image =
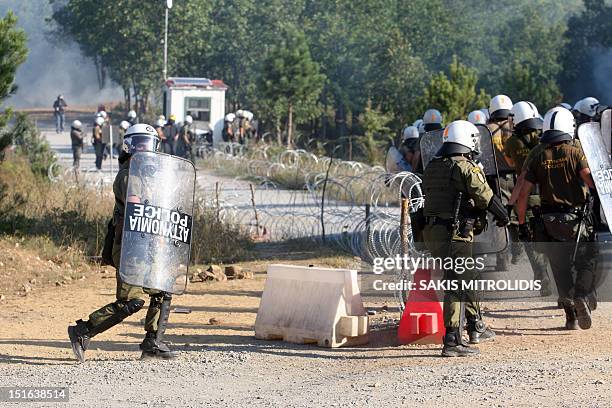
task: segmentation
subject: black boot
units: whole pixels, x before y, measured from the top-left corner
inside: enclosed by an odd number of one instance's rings
[[[444,345],[442,351],[442,357],[466,357],[478,355],[481,352],[476,348],[472,348],[462,344],[461,336],[459,328],[446,328],[446,333],[444,337]]]
[[[90,340],[93,335],[90,331],[86,323],[81,320],[77,320],[76,326],[68,326],[68,333],[70,340],[73,352],[76,357],[81,363],[85,361],[85,352],[89,346]]]
[[[586,298],[582,297],[575,297],[574,302],[578,324],[580,328],[585,330],[590,329],[592,325],[591,312],[589,305]]]
[[[172,359],[177,357],[178,353],[169,349],[169,348],[165,343],[157,341],[156,337],[157,337],[156,333],[152,332],[147,332],[145,338],[139,347],[142,351],[141,359]]]
[[[576,310],[573,302],[567,300],[562,303],[563,307],[565,311],[566,317],[565,329],[569,330],[579,330],[576,314]]]
[[[467,329],[469,336],[469,340],[470,344],[479,344],[480,342],[487,341],[494,339],[496,336],[495,332],[486,326],[484,322],[480,318],[476,317],[468,317]]]
[[[156,358],[165,359],[172,359],[178,356],[178,353],[170,350],[168,346],[163,341],[163,339],[167,325],[170,311],[170,305],[172,298],[172,294],[163,292],[155,297],[162,298],[157,330],[156,332],[147,332],[145,338],[140,346],[142,353],[141,358],[144,359]],[[152,298],[152,301],[159,301]]]

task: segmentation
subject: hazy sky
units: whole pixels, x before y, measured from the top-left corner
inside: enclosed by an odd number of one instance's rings
[[[0,13],[3,17],[10,8],[19,18],[18,25],[24,28],[28,36],[29,53],[26,62],[20,66],[17,72],[16,83],[19,87],[16,95],[8,99],[4,104],[16,107],[50,107],[58,94],[62,93],[69,105],[81,105],[94,106],[99,102],[105,102],[123,99],[123,92],[120,87],[111,85],[100,91],[93,63],[81,54],[78,46],[74,43],[53,45],[46,33],[50,28],[45,19],[51,15],[51,7],[48,0],[0,0]]]

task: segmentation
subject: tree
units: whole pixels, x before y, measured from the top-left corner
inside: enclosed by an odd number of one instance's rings
[[[298,111],[303,114],[297,117],[299,121],[307,119],[317,113],[315,109],[308,109],[304,112],[305,107],[314,107],[323,87],[324,75],[320,74],[318,64],[312,60],[304,33],[293,24],[289,23],[285,25],[279,42],[273,47],[263,63],[260,81],[260,87],[264,95],[272,101],[282,101],[286,104],[287,129],[287,146],[292,146],[293,122],[293,115]]]
[[[3,19],[0,19],[0,107],[5,99],[17,91],[17,87],[14,83],[15,75],[18,67],[25,61],[27,56],[26,35],[24,31],[16,28],[17,18],[10,10]],[[0,156],[4,149],[12,143],[12,134],[6,134],[0,137]],[[6,108],[4,113],[0,115],[0,130],[4,129],[11,116],[11,110]]]
[[[563,34],[565,29],[563,24],[542,24],[542,18],[548,13],[537,4],[525,4],[502,31],[500,38],[500,46],[510,58],[501,68],[502,75],[498,84],[492,84],[490,90],[510,96],[513,101],[527,100],[534,103],[543,110],[555,105],[561,101],[562,96],[557,81],[562,68],[561,61],[561,54],[565,41]]]
[[[126,94],[126,103],[142,113],[147,113],[149,97],[154,90],[161,88],[163,65],[164,2],[160,1],[143,2],[139,0],[109,0],[102,2],[94,0],[70,0],[56,9],[52,17],[57,24],[57,37],[73,38],[80,46],[83,52],[107,70],[111,78],[123,87]],[[184,70],[181,65],[190,61],[194,49],[202,48],[201,42],[206,36],[206,29],[210,7],[209,3],[195,0],[186,0],[175,3],[171,11],[172,23],[169,27],[169,41],[172,45],[168,49],[168,68],[170,73]],[[132,104],[131,95],[135,98]]]
[[[449,68],[449,76],[442,72],[440,72],[433,77],[424,92],[422,99],[422,111],[429,108],[434,108],[439,110],[447,123],[459,119],[465,119],[470,111],[478,109],[488,105],[490,97],[482,88],[478,90],[476,88],[478,77],[476,71],[462,64],[458,61],[457,57],[453,57],[453,60]]]
[[[357,141],[365,162],[371,164],[382,164],[384,157],[385,147],[392,138],[386,140],[383,138],[391,132],[387,126],[392,119],[392,114],[383,114],[379,108],[373,108],[369,100],[363,113],[359,115],[358,119],[360,124],[364,131],[364,135],[359,137]],[[349,153],[352,149],[352,139],[349,145]],[[349,160],[352,160],[352,154],[349,154]]]

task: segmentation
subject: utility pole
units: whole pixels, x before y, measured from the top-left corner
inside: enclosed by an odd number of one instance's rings
[[[172,0],[166,0],[165,17],[165,21],[164,44],[164,52],[163,73],[164,81],[168,80],[167,79],[167,57],[168,29],[168,17],[169,11],[172,7]]]

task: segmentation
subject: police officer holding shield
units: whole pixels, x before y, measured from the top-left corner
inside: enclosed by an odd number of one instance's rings
[[[559,294],[560,299],[566,314],[566,322],[565,326],[568,330],[587,329],[591,327],[591,310],[587,301],[593,285],[593,273],[598,252],[592,220],[588,210],[588,188],[594,188],[590,170],[582,149],[572,142],[575,131],[575,121],[571,112],[564,108],[556,108],[547,113],[544,119],[543,132],[539,145],[531,151],[524,168],[524,178],[517,203],[520,235],[523,240],[532,233],[534,238],[548,257]],[[541,217],[534,225],[534,230],[530,232],[526,219],[529,197],[534,185],[539,185],[541,201]]]
[[[143,358],[159,358],[168,359],[176,357],[176,352],[171,351],[163,341],[163,337],[168,317],[171,296],[163,285],[161,290],[151,285],[147,287],[137,285],[133,282],[146,282],[141,279],[127,282],[124,270],[135,263],[147,267],[156,261],[154,256],[150,258],[125,260],[127,254],[135,253],[140,255],[148,253],[138,250],[145,246],[150,250],[159,251],[163,249],[163,244],[144,240],[150,235],[138,232],[137,237],[143,236],[143,240],[140,244],[134,239],[128,239],[126,244],[125,225],[126,207],[148,201],[151,196],[149,190],[154,187],[148,185],[139,177],[134,177],[130,164],[134,159],[133,155],[142,152],[157,152],[160,141],[157,133],[152,126],[145,124],[137,124],[128,128],[124,136],[122,148],[119,158],[121,165],[113,185],[115,204],[113,215],[113,223],[115,227],[114,240],[112,248],[112,261],[117,270],[116,300],[91,313],[86,321],[78,320],[75,325],[68,327],[68,332],[75,356],[83,362],[91,338],[109,329],[143,308],[145,303],[145,294],[151,298],[145,321],[146,336],[140,346]],[[184,160],[165,155],[152,154],[184,162]],[[155,184],[164,184],[162,179]],[[169,188],[162,185],[161,188]]]
[[[459,120],[451,123],[444,131],[444,143],[434,159],[426,166],[423,177],[423,191],[425,195],[424,213],[426,220],[424,235],[425,243],[433,258],[472,258],[475,219],[477,214],[491,212],[500,227],[509,223],[508,214],[499,197],[495,195],[487,183],[481,167],[473,161],[473,156],[478,153],[477,142],[480,138],[480,133],[477,127],[466,121]],[[486,326],[482,320],[477,291],[458,289],[445,290],[444,303],[444,319],[446,330],[442,355],[446,357],[469,356],[479,353],[478,349],[470,348],[464,341],[462,336],[466,318],[470,343],[474,344],[494,338],[495,333]],[[479,273],[473,268],[468,268],[461,274],[451,269],[445,270],[445,280],[459,283],[476,279]]]

